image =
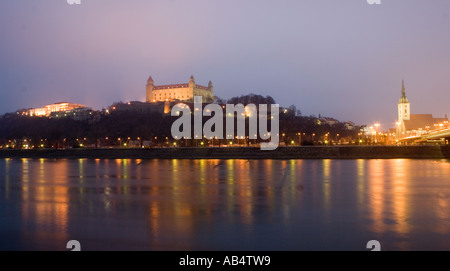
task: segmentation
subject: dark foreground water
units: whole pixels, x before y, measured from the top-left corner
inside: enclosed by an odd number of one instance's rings
[[[104,160],[1,159],[0,164],[0,250],[65,250],[68,240],[79,240],[82,250],[366,250],[368,240],[379,240],[382,250],[450,250],[450,162],[445,160],[205,160]]]

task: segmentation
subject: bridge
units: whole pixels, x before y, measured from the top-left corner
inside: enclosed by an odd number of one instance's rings
[[[423,135],[405,137],[400,139],[399,140],[400,143],[420,143],[435,142],[443,139],[445,140],[449,140],[450,138],[450,128],[444,128],[446,129],[432,130],[430,131],[426,134],[421,134]],[[444,145],[445,143],[447,141],[444,141]]]

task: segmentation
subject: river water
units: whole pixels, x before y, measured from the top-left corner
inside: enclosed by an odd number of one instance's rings
[[[66,250],[68,240],[79,240],[82,250],[324,250],[367,250],[366,245],[369,240],[378,240],[382,250],[450,250],[450,160],[411,160],[405,159],[369,160],[203,160],[67,159],[0,159],[0,250]]]

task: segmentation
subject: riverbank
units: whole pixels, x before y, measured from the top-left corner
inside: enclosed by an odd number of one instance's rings
[[[0,150],[0,158],[58,158],[77,159],[81,158],[96,159],[395,159],[399,158],[414,159],[450,159],[450,146],[445,146],[310,146],[288,147],[280,147],[272,151],[263,151],[258,148],[248,147],[236,147],[170,148],[132,149],[66,149],[62,150],[50,149],[16,150]]]

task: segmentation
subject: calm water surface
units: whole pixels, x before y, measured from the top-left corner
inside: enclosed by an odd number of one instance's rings
[[[0,159],[0,250],[65,250],[68,240],[78,240],[83,250],[366,250],[367,241],[374,239],[380,241],[382,250],[450,250],[450,162],[446,160],[407,160],[403,159],[383,160],[130,160],[10,159]]]

